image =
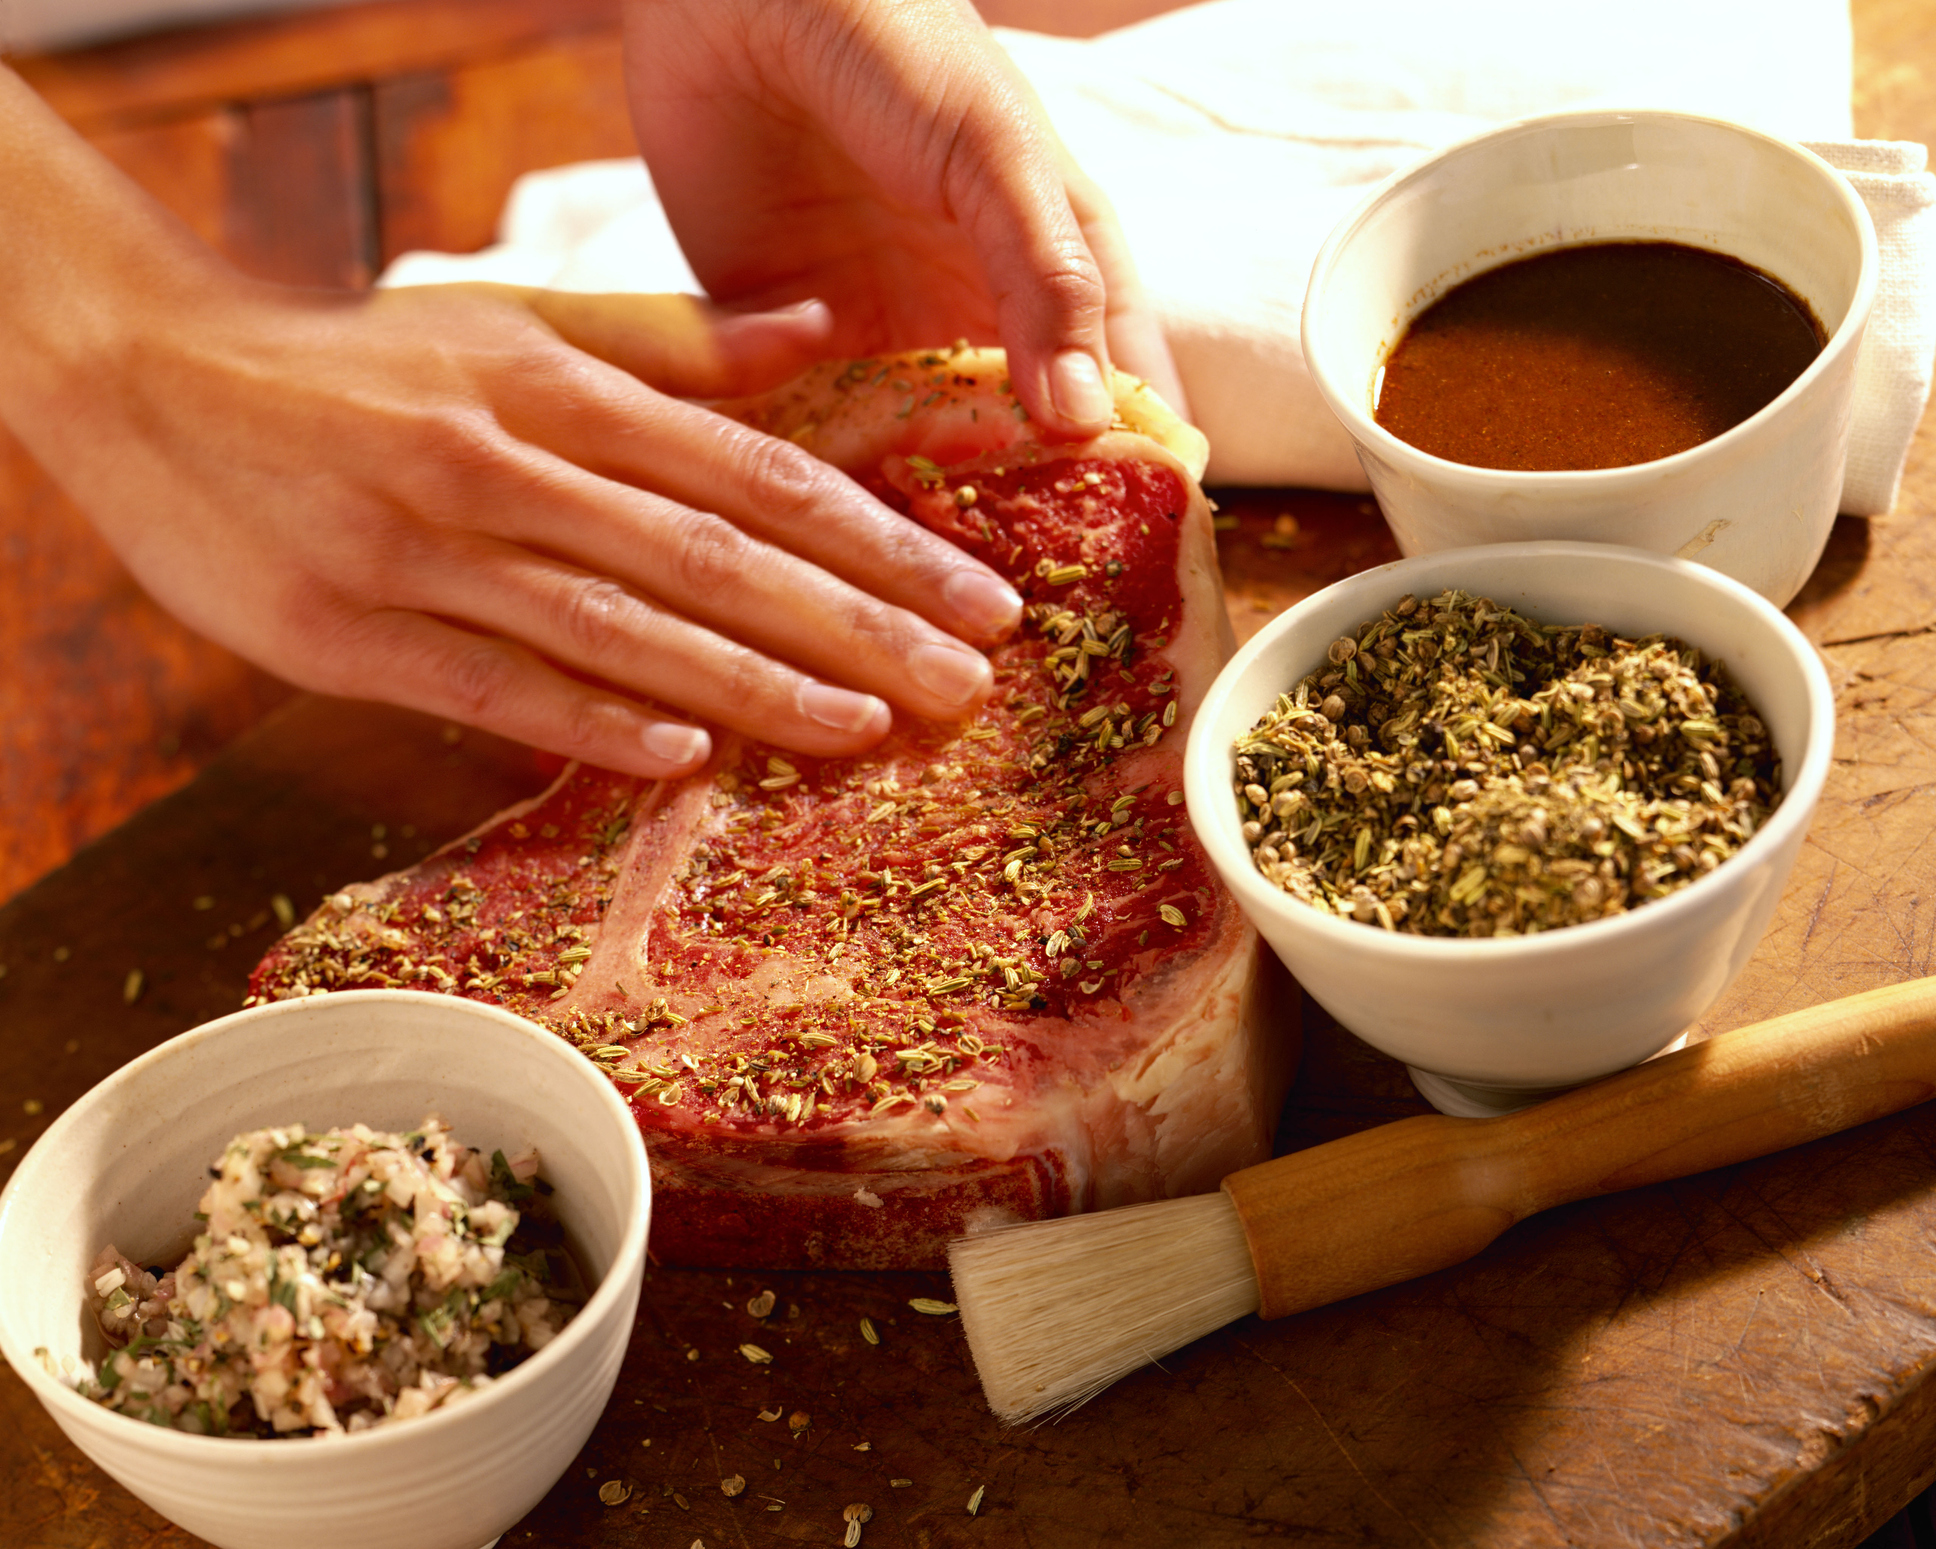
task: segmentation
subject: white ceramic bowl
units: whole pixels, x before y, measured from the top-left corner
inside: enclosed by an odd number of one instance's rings
[[[212,1022],[161,1045],[96,1086],[56,1120],[23,1159],[0,1201],[0,1350],[76,1446],[156,1511],[224,1549],[357,1545],[357,1549],[479,1549],[531,1509],[572,1460],[603,1410],[630,1335],[641,1283],[651,1195],[645,1153],[631,1113],[605,1078],[561,1039],[504,1011],[461,999],[401,991],[367,991],[275,1003]],[[85,1270],[108,1241],[143,1263],[183,1251],[210,1163],[235,1134],[285,1122],[409,1130],[431,1111],[442,1113],[461,1142],[513,1151],[533,1143],[576,1257],[596,1292],[558,1338],[474,1397],[428,1416],[344,1437],[264,1439],[199,1437],[153,1426],[87,1401],[44,1369],[35,1352],[45,1349],[57,1367],[106,1353],[83,1296]]]
[[[1422,1093],[1444,1112],[1500,1113],[1644,1060],[1670,1043],[1717,999],[1747,962],[1766,926],[1807,829],[1829,767],[1834,731],[1832,691],[1814,649],[1780,612],[1749,589],[1698,564],[1614,546],[1542,542],[1450,551],[1392,562],[1330,586],[1272,620],[1224,667],[1196,714],[1185,753],[1185,789],[1192,825],[1226,886],[1308,993],[1362,1040],[1408,1064]],[[1519,938],[1439,938],[1391,932],[1318,912],[1270,884],[1257,872],[1245,841],[1233,788],[1234,744],[1295,682],[1324,663],[1327,647],[1411,593],[1423,599],[1454,586],[1551,624],[1596,622],[1623,636],[1670,633],[1723,660],[1769,729],[1783,768],[1784,797],[1776,812],[1735,855],[1679,892],[1610,918]]]
[[[1315,262],[1303,310],[1302,345],[1314,382],[1348,432],[1403,554],[1546,537],[1617,543],[1694,558],[1744,582],[1779,605],[1793,598],[1819,559],[1838,507],[1849,436],[1856,357],[1878,282],[1877,245],[1867,210],[1844,178],[1802,147],[1723,121],[1661,112],[1563,114],[1523,121],[1451,147],[1385,182],[1334,230]],[[1662,240],[1727,253],[1772,274],[1808,302],[1830,334],[1825,349],[1786,391],[1741,425],[1681,454],[1623,468],[1555,473],[1483,469],[1436,458],[1397,438],[1373,420],[1379,374],[1410,322],[1448,290],[1483,270],[1551,248],[1606,240]]]

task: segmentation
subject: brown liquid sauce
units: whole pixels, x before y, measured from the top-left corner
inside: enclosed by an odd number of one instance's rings
[[[1569,247],[1502,265],[1456,286],[1415,320],[1385,365],[1374,417],[1388,431],[1428,453],[1467,465],[1508,470],[1586,470],[1632,465],[1684,451],[1741,423],[1781,394],[1822,350],[1827,334],[1807,304],[1770,276],[1736,259],[1670,242],[1616,242]]]

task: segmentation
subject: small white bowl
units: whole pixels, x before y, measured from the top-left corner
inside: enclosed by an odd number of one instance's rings
[[[22,1160],[0,1203],[0,1350],[73,1442],[111,1476],[166,1517],[224,1549],[283,1549],[292,1544],[342,1544],[364,1549],[478,1549],[525,1515],[571,1462],[604,1408],[628,1342],[641,1283],[651,1195],[645,1153],[634,1119],[609,1082],[563,1040],[502,1010],[453,997],[371,990],[269,1004],[212,1022],[164,1043],[99,1084],[61,1115]],[[43,1368],[41,1349],[59,1370],[107,1351],[84,1301],[84,1276],[96,1253],[110,1241],[141,1263],[172,1261],[184,1251],[209,1164],[235,1134],[283,1123],[410,1130],[429,1112],[442,1113],[460,1142],[512,1152],[533,1144],[579,1266],[596,1291],[559,1337],[473,1397],[423,1417],[347,1436],[268,1439],[203,1437],[154,1426],[90,1402]]]
[[[1620,543],[1699,560],[1746,583],[1780,606],[1793,598],[1818,560],[1837,512],[1850,433],[1855,365],[1878,279],[1878,249],[1867,209],[1844,177],[1804,148],[1724,121],[1663,112],[1565,114],[1521,121],[1449,148],[1386,181],[1334,230],[1315,262],[1302,315],[1302,345],[1315,384],[1348,433],[1403,554],[1538,538]],[[1823,351],[1780,396],[1742,424],[1683,453],[1618,469],[1546,472],[1482,469],[1431,456],[1387,431],[1373,419],[1379,374],[1411,321],[1448,290],[1488,268],[1558,247],[1613,240],[1669,241],[1729,254],[1775,276],[1809,304],[1830,335]]]
[[[1272,620],[1228,662],[1197,711],[1185,753],[1185,790],[1192,824],[1222,880],[1307,992],[1353,1034],[1408,1065],[1419,1090],[1441,1111],[1471,1116],[1505,1112],[1643,1060],[1664,1048],[1719,997],[1746,963],[1766,927],[1806,831],[1830,764],[1834,730],[1832,690],[1814,649],[1782,613],[1748,588],[1700,565],[1624,547],[1541,541],[1450,551],[1392,562],[1330,586]],[[1254,867],[1233,790],[1235,740],[1324,659],[1330,643],[1382,614],[1408,592],[1424,599],[1452,587],[1490,599],[1546,624],[1598,623],[1620,635],[1672,634],[1723,661],[1770,731],[1782,768],[1785,796],[1774,814],[1736,854],[1682,890],[1610,918],[1518,938],[1443,938],[1392,932],[1319,912],[1267,882]]]

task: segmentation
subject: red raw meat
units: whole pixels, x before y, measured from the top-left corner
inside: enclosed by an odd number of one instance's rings
[[[724,737],[712,769],[680,783],[651,783],[583,767],[410,870],[339,892],[258,965],[253,999],[387,985],[439,989],[505,1005],[568,1036],[630,1093],[654,1165],[654,1255],[665,1262],[756,1267],[939,1267],[947,1238],[988,1222],[1045,1217],[1210,1189],[1227,1172],[1265,1158],[1296,1053],[1295,1013],[1262,968],[1254,934],[1209,870],[1181,808],[1181,745],[1190,715],[1230,648],[1196,436],[1132,378],[1118,379],[1119,427],[1087,444],[1042,446],[1008,392],[999,352],[961,350],[822,368],[778,394],[733,408],[748,422],[801,442],[1010,577],[1028,604],[1023,628],[992,655],[998,689],[974,723],[904,725],[866,757],[820,762]]]

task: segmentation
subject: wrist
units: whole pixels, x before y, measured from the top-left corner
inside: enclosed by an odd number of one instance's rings
[[[0,66],[0,348],[9,367],[0,377],[0,415],[34,445],[38,424],[60,414],[63,403],[76,391],[100,395],[104,371],[117,369],[139,350],[141,334],[178,319],[221,289],[246,283],[178,220],[81,139],[13,73]]]

